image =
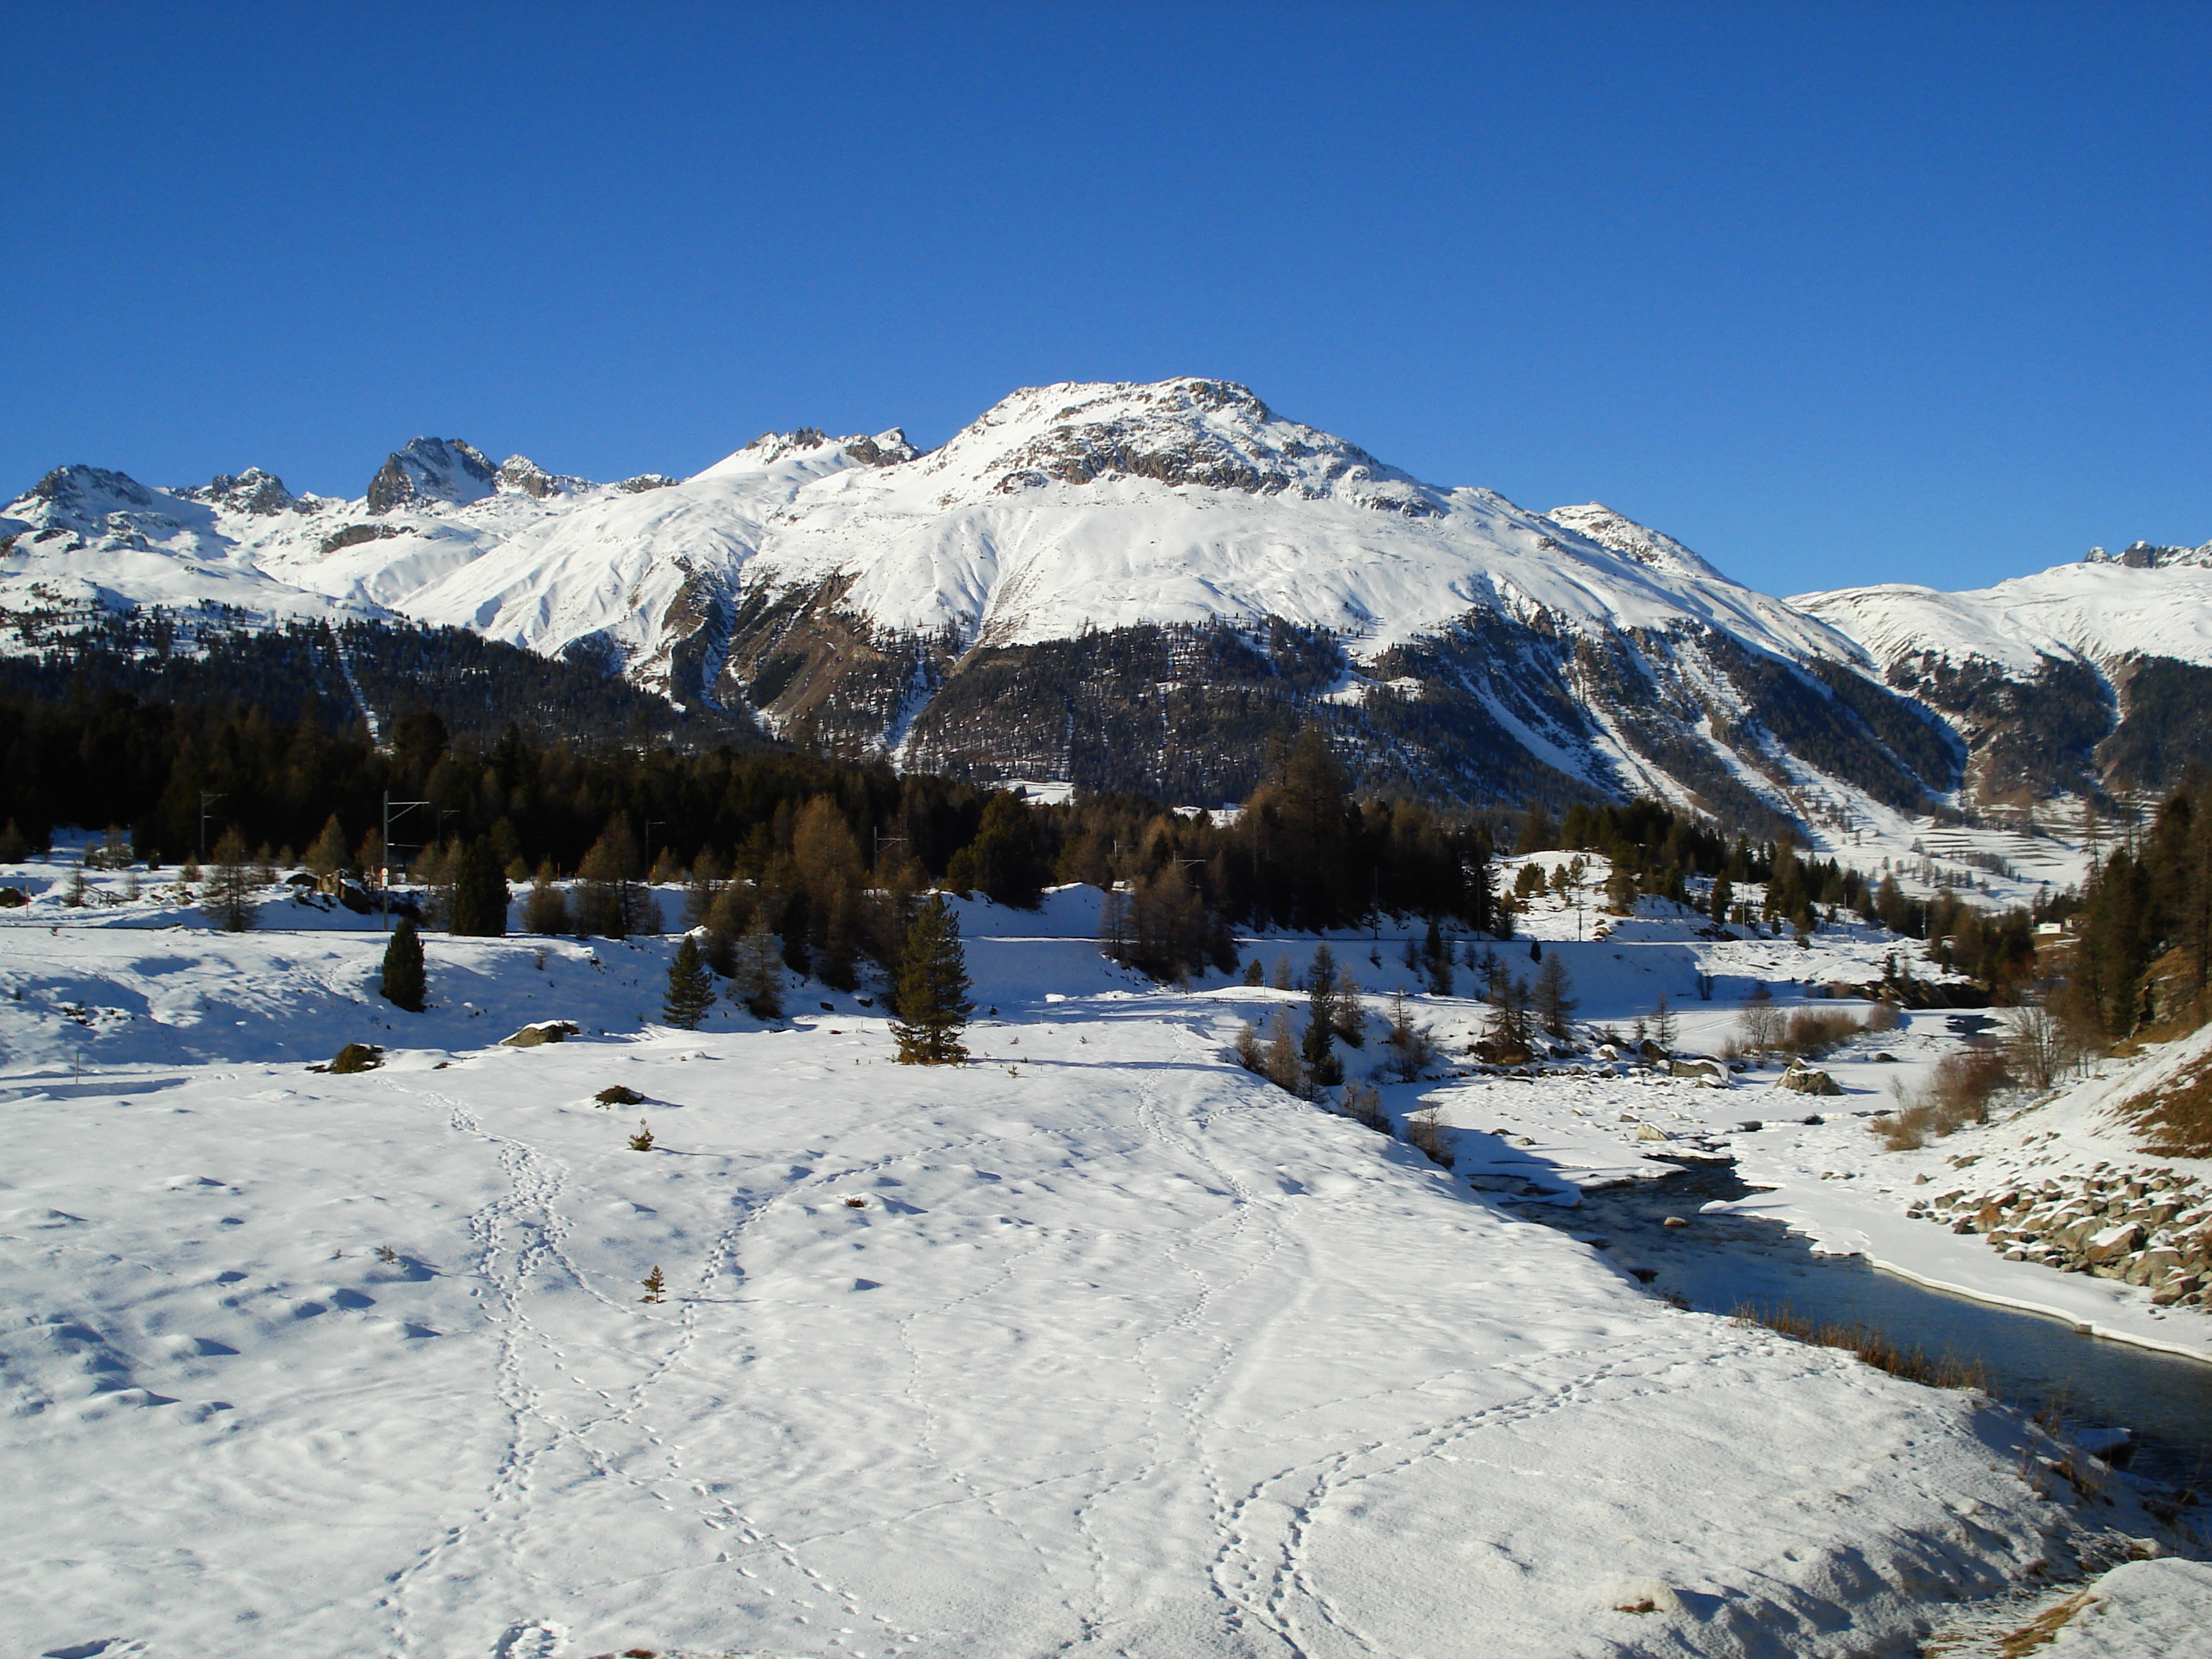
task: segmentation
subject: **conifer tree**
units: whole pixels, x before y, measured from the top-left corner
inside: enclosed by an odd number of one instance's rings
[[[726,979],[735,976],[738,944],[757,918],[757,908],[744,883],[732,881],[723,884],[707,904],[699,924],[705,929],[702,951],[711,970]]]
[[[748,929],[733,946],[730,994],[757,1018],[772,1020],[782,1018],[783,967],[781,949],[775,934],[768,930],[764,916],[757,909]]]
[[[211,871],[201,906],[212,922],[223,931],[246,931],[252,927],[254,917],[252,896],[255,881],[244,842],[235,829],[227,830],[216,843]]]
[[[1450,995],[1455,988],[1451,951],[1443,940],[1437,918],[1432,915],[1429,919],[1422,950],[1423,963],[1431,993],[1437,995]]]
[[[450,928],[455,935],[482,937],[502,937],[507,932],[508,890],[497,855],[488,837],[480,837],[460,849],[451,871]]]
[[[578,932],[614,939],[659,933],[660,923],[657,902],[641,878],[640,857],[626,813],[611,816],[603,833],[578,867],[579,884],[573,918]]]
[[[1334,957],[1326,942],[1317,945],[1308,974],[1309,1016],[1301,1046],[1301,1057],[1314,1085],[1332,1087],[1343,1080],[1342,1063],[1334,1053],[1338,973]]]
[[[1331,1018],[1333,1031],[1339,1040],[1353,1048],[1364,1048],[1365,1040],[1365,1011],[1355,979],[1348,969],[1340,968],[1337,973]]]
[[[959,1038],[973,1007],[966,997],[969,988],[957,920],[940,894],[933,894],[920,909],[908,930],[898,981],[893,1029],[901,1064],[960,1064],[969,1057]]]
[[[712,978],[695,936],[685,934],[672,962],[664,1009],[665,1022],[676,1029],[692,1030],[699,1027],[714,1002],[715,994]]]
[[[1570,1035],[1569,1023],[1578,1005],[1572,994],[1571,981],[1560,954],[1556,951],[1545,957],[1532,992],[1534,1012],[1542,1029],[1555,1037],[1565,1039]]]
[[[1500,975],[1492,998],[1492,1010],[1489,1022],[1488,1039],[1505,1056],[1526,1056],[1531,1049],[1534,1036],[1529,1014],[1529,988],[1526,981],[1509,973]]]
[[[422,1012],[426,1006],[426,975],[422,946],[411,918],[403,916],[390,939],[383,959],[380,990],[386,999],[406,1012]]]

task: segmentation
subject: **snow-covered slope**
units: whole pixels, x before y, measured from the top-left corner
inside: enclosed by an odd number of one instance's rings
[[[933,453],[918,453],[901,435],[769,434],[692,478],[594,485],[513,456],[500,467],[459,439],[418,438],[389,457],[357,502],[295,496],[253,471],[191,490],[154,491],[118,474],[63,468],[5,512],[21,531],[0,554],[0,607],[230,605],[268,616],[396,614],[604,665],[681,702],[746,711],[800,744],[983,775],[1051,778],[1218,800],[1249,788],[1269,738],[1320,713],[1368,781],[1492,801],[1653,791],[1744,823],[1776,825],[1814,811],[1920,811],[1954,783],[1958,758],[1935,726],[1876,683],[1867,652],[1829,623],[1730,580],[1680,544],[1593,503],[1540,515],[1486,489],[1425,485],[1332,434],[1280,417],[1242,386],[1184,378],[1156,384],[1055,385],[1014,392]]]
[[[2095,548],[2087,559],[1961,593],[1900,583],[1797,596],[1792,603],[1860,644],[1891,686],[1917,696],[1954,726],[1976,755],[1966,793],[1974,804],[2029,806],[2057,796],[2100,797],[2106,790],[2161,787],[2212,753],[2196,714],[2212,689],[2212,544],[2192,549],[2135,544],[2116,556]]]
[[[382,938],[367,921],[271,899],[257,931],[216,934],[155,896],[65,908],[58,864],[0,871],[38,896],[0,921],[0,1091],[10,1152],[0,1184],[1,1537],[0,1636],[9,1654],[295,1656],[866,1655],[1495,1659],[1778,1659],[1908,1651],[1928,1618],[2158,1537],[2124,1481],[2098,1502],[2045,1472],[2063,1449],[1976,1393],[1927,1389],[1746,1322],[1678,1310],[1637,1285],[1634,1262],[1528,1219],[1526,1206],[1244,1073],[1228,1056],[1234,1028],[1289,993],[1138,989],[1098,956],[1095,891],[1063,890],[1041,915],[962,905],[981,1020],[961,1071],[896,1066],[884,1020],[848,996],[772,1030],[722,1003],[697,1032],[653,1025],[671,941],[430,938],[431,1010],[403,1015],[374,993]],[[1729,1094],[1618,1075],[1512,1084],[1516,1113],[1604,1085],[1647,1120]],[[357,1076],[308,1071],[348,1039],[386,1044],[385,1066]],[[521,1024],[558,1017],[582,1027],[575,1040],[520,1050],[498,1042]],[[1401,1105],[1463,1103],[1480,1083],[1388,1084]],[[1685,975],[1692,945],[1618,947]],[[1439,998],[1425,1011],[1463,1025],[1480,1006]]]
[[[2106,665],[2130,655],[2157,655],[2198,665],[2212,665],[2212,544],[2193,550],[2132,548],[2118,558],[2094,557],[1974,590],[1950,593],[1917,585],[1893,584],[1799,595],[1790,601],[1858,642],[1884,667],[1926,652],[1959,662],[1975,659],[2029,673],[2046,657]]]
[[[1541,614],[1595,629],[1720,626],[1775,651],[1851,658],[1851,647],[1826,629],[1723,578],[1691,555],[1662,567],[1478,489],[1443,489],[1420,483],[1339,438],[1279,417],[1241,386],[1188,379],[1156,385],[1060,385],[1015,392],[933,453],[897,467],[824,478],[769,527],[747,580],[781,586],[848,580],[842,603],[887,630],[951,629],[965,641],[1014,646],[1127,626],[1276,619],[1344,634],[1360,659],[1480,611],[1521,619]]]

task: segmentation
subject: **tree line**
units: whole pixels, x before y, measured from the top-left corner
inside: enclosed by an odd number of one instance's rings
[[[763,938],[785,965],[852,985],[864,963],[896,964],[919,893],[939,887],[1031,907],[1050,884],[1084,881],[1108,890],[1101,938],[1109,955],[1164,981],[1236,965],[1232,927],[1334,930],[1386,913],[1504,939],[1538,872],[1524,868],[1520,892],[1499,890],[1497,850],[1582,849],[1609,859],[1613,908],[1650,894],[1688,901],[1693,878],[1717,924],[1753,920],[1737,888],[1762,884],[1757,919],[1806,931],[1840,906],[1936,942],[1947,961],[1992,982],[2033,960],[2026,918],[1993,919],[1947,895],[1914,902],[1835,860],[1807,857],[1787,835],[1755,842],[1657,800],[1574,804],[1556,821],[1539,805],[1499,821],[1397,797],[1358,797],[1327,736],[1312,725],[1267,745],[1255,790],[1231,812],[1181,812],[1143,794],[1094,793],[1049,805],[985,784],[782,750],[548,740],[509,722],[496,736],[452,731],[434,708],[408,709],[374,743],[357,721],[310,705],[279,719],[255,703],[160,701],[79,684],[64,697],[0,694],[0,843],[42,846],[56,823],[120,826],[139,859],[196,860],[222,842],[230,860],[367,873],[400,869],[432,889],[431,922],[471,932],[503,926],[509,887],[527,886],[523,925],[538,932],[623,934],[662,927],[647,884],[688,883],[684,925],[706,927],[711,966],[763,979]]]
[[[2205,993],[2212,980],[2212,783],[2195,777],[2173,791],[2158,809],[2147,834],[2114,849],[2093,873],[2079,896],[2060,896],[2042,914],[2070,921],[2073,934],[2067,983],[2058,1009],[2078,1030],[2107,1042],[2124,1038],[2148,1026],[2196,1026],[2212,1012]]]

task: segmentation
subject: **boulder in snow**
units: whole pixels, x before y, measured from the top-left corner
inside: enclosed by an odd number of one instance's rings
[[[1776,1081],[1774,1087],[1815,1096],[1840,1096],[1844,1091],[1828,1073],[1821,1069],[1805,1066],[1799,1062],[1795,1062]]]

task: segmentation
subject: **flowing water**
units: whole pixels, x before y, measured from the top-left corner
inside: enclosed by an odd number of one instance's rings
[[[1980,1364],[1992,1395],[2031,1412],[2055,1406],[2068,1427],[2083,1431],[2124,1427],[2133,1437],[2132,1471],[2155,1480],[2204,1492],[2212,1489],[2212,1364],[2081,1334],[2069,1322],[1987,1305],[1871,1269],[1863,1259],[1814,1256],[1808,1243],[1771,1219],[1699,1213],[1705,1202],[1738,1199],[1753,1191],[1729,1167],[1703,1167],[1632,1186],[1589,1192],[1575,1208],[1516,1203],[1513,1212],[1589,1240],[1604,1239],[1610,1256],[1650,1285],[1702,1311],[1730,1315],[1747,1303],[1763,1310],[1788,1309],[1816,1320],[1871,1328],[1900,1347]],[[1669,1215],[1686,1218],[1688,1227],[1668,1228]]]

